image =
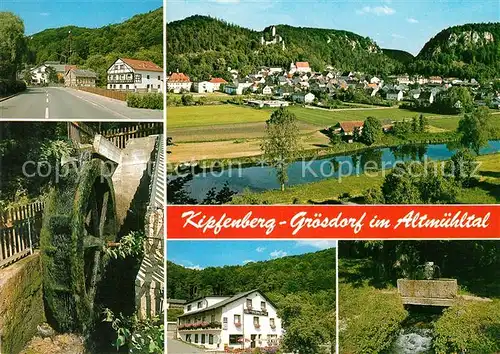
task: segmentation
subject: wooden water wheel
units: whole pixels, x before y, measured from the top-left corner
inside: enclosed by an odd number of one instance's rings
[[[44,291],[47,319],[58,331],[88,333],[94,323],[99,300],[96,296],[100,285],[102,275],[109,259],[105,252],[105,248],[115,243],[117,232],[117,221],[113,188],[110,168],[101,159],[95,158],[86,162],[78,169],[73,170],[53,188],[46,204],[41,239]]]

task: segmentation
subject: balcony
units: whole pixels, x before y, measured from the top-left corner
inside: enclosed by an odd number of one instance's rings
[[[107,82],[109,84],[134,84],[134,80],[133,78],[131,79],[108,79]]]
[[[178,330],[199,330],[203,329],[208,330],[215,330],[222,329],[222,326],[220,322],[215,321],[213,322],[198,322],[192,323],[182,324],[178,326]]]
[[[245,308],[244,311],[245,314],[249,314],[263,316],[268,316],[268,314],[267,310],[255,310],[251,308]]]

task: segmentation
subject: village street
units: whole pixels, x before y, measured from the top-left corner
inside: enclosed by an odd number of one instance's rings
[[[208,351],[203,350],[177,340],[172,339],[168,339],[167,342],[167,353],[170,354],[189,354],[204,353],[208,353]],[[218,353],[212,351],[209,353]]]
[[[84,119],[88,120],[117,119],[143,119],[148,120],[155,119],[162,120],[162,110],[143,109],[127,107],[126,102],[116,100],[90,93],[69,88],[61,87],[30,87],[24,92],[16,96],[0,102],[0,118],[7,119]]]

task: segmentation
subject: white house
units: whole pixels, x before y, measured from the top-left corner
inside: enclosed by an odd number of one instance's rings
[[[107,90],[114,90],[138,92],[161,92],[163,87],[163,69],[159,66],[150,61],[145,61],[126,58],[119,58],[107,69]]]
[[[220,86],[223,85],[227,84],[227,81],[221,78],[213,78],[209,81],[213,86],[214,91],[220,91]]]
[[[225,85],[224,88],[224,92],[228,94],[235,95],[242,95],[244,89],[245,89],[253,85],[252,81],[248,83],[242,83]]]
[[[292,74],[296,72],[303,73],[307,73],[311,72],[311,69],[308,62],[296,62],[294,65],[293,61],[290,66],[290,71],[288,71]]]
[[[210,93],[214,92],[214,84],[208,81],[201,81],[203,82],[198,82],[194,83],[194,91],[198,93]]]
[[[311,93],[306,93],[300,92],[292,95],[292,100],[301,103],[311,103],[314,101],[315,97],[315,95]]]
[[[263,94],[266,95],[272,95],[273,93],[272,87],[268,86],[265,86],[263,89]]]
[[[211,296],[200,298],[184,304],[184,314],[178,317],[178,339],[209,349],[222,350],[226,348],[250,348],[278,346],[283,335],[281,319],[277,315],[276,306],[259,290],[254,289],[234,296]]]
[[[56,61],[47,61],[29,70],[31,71],[32,77],[32,84],[44,84],[49,82],[48,73],[46,72],[48,67],[53,68],[57,75],[58,79],[64,78],[65,73],[68,69],[72,68],[76,68],[76,66],[66,65]]]
[[[403,98],[403,91],[399,90],[390,90],[387,92],[386,99],[389,100],[394,100],[401,101]]]

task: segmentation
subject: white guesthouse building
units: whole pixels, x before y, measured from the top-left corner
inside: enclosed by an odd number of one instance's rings
[[[163,82],[163,69],[159,66],[150,61],[146,61],[124,58],[118,58],[113,65],[111,65],[107,71],[107,90],[113,90],[139,92],[162,92]]]
[[[282,338],[283,333],[281,320],[277,315],[276,307],[265,295],[258,290],[251,290],[231,297],[227,296],[212,296],[201,298],[188,302],[184,306],[184,314],[178,317],[178,338],[184,341],[210,349],[241,348],[271,347],[278,346]]]

